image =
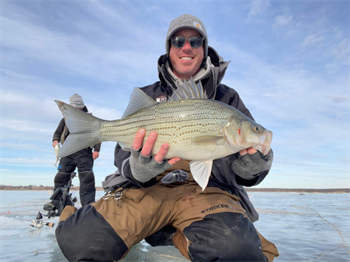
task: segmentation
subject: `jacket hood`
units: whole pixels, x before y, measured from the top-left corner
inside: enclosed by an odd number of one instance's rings
[[[230,61],[228,62],[223,61],[223,58],[219,55],[215,49],[209,46],[208,49],[208,55],[206,59],[203,59],[200,72],[194,77],[195,82],[201,81],[203,86],[207,93],[209,98],[215,98],[216,90],[217,86],[219,85],[225,74],[227,68]],[[182,81],[172,73],[170,61],[167,54],[161,56],[158,60],[158,66],[159,78],[166,90],[167,86],[172,89],[176,89],[176,81]],[[167,90],[171,94],[172,92],[171,90]]]

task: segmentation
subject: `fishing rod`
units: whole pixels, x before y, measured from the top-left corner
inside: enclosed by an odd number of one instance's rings
[[[76,176],[76,172],[72,172],[70,178],[70,179],[67,184],[63,187],[58,187],[53,193],[50,198],[52,200],[58,200],[58,204],[56,209],[49,211],[48,212],[46,216],[49,218],[60,215],[66,205],[70,205],[74,206],[74,204],[77,200],[77,198],[76,197],[72,197],[72,193],[70,193],[70,189],[72,186],[72,181],[75,176]]]
[[[69,204],[74,206],[74,204],[77,200],[77,198],[76,197],[72,198],[72,193],[69,193],[72,186],[72,181],[76,174],[75,172],[72,172],[70,178],[70,179],[67,184],[63,187],[58,187],[53,193],[50,198],[52,200],[58,200],[58,205],[57,209],[52,210],[48,212],[45,216],[47,216],[49,220],[52,217],[59,216],[63,210],[66,205]],[[30,226],[35,228],[39,228],[39,229],[45,226],[53,227],[55,223],[49,222],[47,222],[43,221],[43,217],[40,211],[38,211],[36,218],[31,221]]]

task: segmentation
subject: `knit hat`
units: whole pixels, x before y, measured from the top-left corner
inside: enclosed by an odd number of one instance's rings
[[[165,49],[166,47],[166,53],[169,54],[170,48],[170,38],[174,35],[176,31],[178,31],[182,29],[193,29],[200,33],[203,38],[204,36],[203,48],[204,46],[204,57],[206,58],[208,54],[208,42],[207,33],[204,25],[202,21],[198,18],[192,15],[186,14],[185,14],[176,18],[170,23],[166,38]]]
[[[70,105],[77,108],[84,108],[84,102],[81,96],[77,94],[75,94],[70,97]]]

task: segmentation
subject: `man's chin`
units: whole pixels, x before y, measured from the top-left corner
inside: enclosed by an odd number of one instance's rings
[[[176,76],[180,78],[181,79],[189,79],[197,73],[198,72],[194,73],[193,70],[183,70],[179,72],[174,72]]]

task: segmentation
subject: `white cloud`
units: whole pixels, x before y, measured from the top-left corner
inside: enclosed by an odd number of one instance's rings
[[[21,79],[25,81],[31,81],[35,80],[35,76],[34,78],[33,76],[19,73],[12,70],[6,69],[3,65],[0,69],[2,73],[3,73],[11,77],[12,78]]]
[[[115,80],[133,76],[136,71],[147,74],[146,67],[140,65],[143,63],[135,63],[135,61],[156,61],[158,55],[149,52],[145,53],[138,50],[132,50],[128,49],[128,45],[122,44],[126,42],[137,44],[125,37],[111,36],[116,45],[111,44],[109,48],[103,48],[79,36],[71,36],[61,33],[48,30],[44,28],[11,20],[3,17],[2,20],[2,46],[11,51],[4,53],[3,58],[7,65],[15,62],[15,60],[22,60],[26,63],[32,61],[33,59],[49,64],[51,68],[56,68],[60,70],[64,70],[85,76],[89,76],[95,78],[99,78],[105,81],[115,81]],[[153,38],[149,35],[148,41]]]
[[[279,29],[279,28],[288,26],[292,24],[293,19],[293,15],[282,15],[275,17],[274,24],[273,22],[272,26],[274,29]]]
[[[347,95],[333,95],[332,97],[331,95],[331,100],[335,103],[340,103],[350,100],[349,96]]]
[[[50,154],[55,151],[54,150],[53,148],[47,148],[49,149],[39,147],[37,143],[29,142],[30,141],[26,141],[22,143],[8,142],[4,142],[1,144],[1,148],[4,149],[10,149],[14,150],[18,152],[21,152],[25,150],[28,151],[32,151],[34,150],[38,152],[50,153]],[[47,144],[50,145],[51,139],[50,141],[49,139]],[[4,151],[3,156],[5,156],[5,152]]]
[[[93,115],[104,120],[115,120],[120,119],[123,113],[124,112],[118,111],[109,107],[101,107],[93,104],[88,106],[89,110]]]
[[[350,44],[349,39],[344,39],[336,45],[332,50],[332,54],[344,64],[346,65],[350,65]]]
[[[265,14],[266,11],[271,5],[269,0],[254,0],[251,4],[251,6],[248,15],[249,18],[260,15]]]
[[[31,166],[42,167],[53,166],[55,161],[54,160],[39,158],[25,158],[19,157],[21,158],[1,158],[0,160],[3,164],[17,166]]]
[[[28,94],[16,92],[17,91],[10,91],[4,90],[2,93],[1,102],[4,104],[13,105],[17,107],[28,106],[34,106],[42,103],[41,102],[36,96],[28,96]]]
[[[43,128],[42,125],[35,122],[12,119],[3,119],[1,126],[3,128],[8,128],[8,129],[26,133],[31,132],[37,133],[38,135],[41,134],[52,134],[53,132],[51,129]]]
[[[0,158],[0,160],[3,166],[20,166],[43,167],[53,167],[56,160],[55,154],[51,144],[41,152],[41,156],[38,155],[39,152],[36,152],[36,157],[33,158],[29,157],[13,157],[15,158],[6,157]],[[99,158],[94,163],[95,167],[104,168],[108,166],[113,167],[113,162],[114,148],[117,143],[106,143],[105,141],[102,145]],[[7,168],[2,170],[8,170]],[[18,147],[14,149],[18,149]],[[107,174],[103,174],[106,176]]]
[[[312,47],[317,45],[323,42],[324,38],[324,36],[314,35],[316,34],[311,34],[307,36],[306,36],[303,42],[303,46],[306,47]]]

